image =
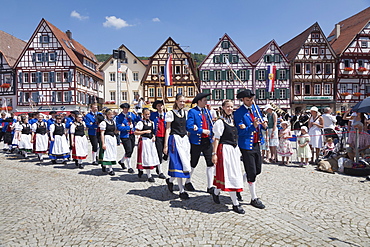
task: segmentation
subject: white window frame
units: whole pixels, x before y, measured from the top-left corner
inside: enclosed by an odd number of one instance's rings
[[[265,99],[266,97],[266,89],[261,89],[259,90],[258,99]]]
[[[202,70],[203,76],[203,81],[209,81],[209,71],[207,70],[203,71]]]
[[[133,72],[133,81],[139,81],[139,72]]]
[[[167,87],[167,97],[173,97],[173,87]]]
[[[315,66],[315,73],[318,74],[322,74],[322,64],[320,63],[316,63]],[[318,71],[318,67],[319,65],[319,69]]]
[[[181,74],[181,66],[180,65],[176,65],[175,68],[175,74]]]
[[[150,98],[155,97],[155,88],[153,87],[149,87],[148,90],[148,97],[152,97]]]
[[[247,70],[240,70],[240,79],[242,80],[246,80],[247,76]]]
[[[314,84],[314,95],[321,95],[321,85],[319,84]]]
[[[311,74],[312,72],[312,67],[310,63],[306,63],[308,64],[305,64],[305,74]]]
[[[161,99],[162,95],[162,89],[163,88],[159,87],[157,89],[157,97],[160,97]]]
[[[331,85],[329,84],[324,84],[324,95],[330,95],[331,93]]]
[[[128,92],[126,91],[121,91],[121,100],[123,101],[127,101],[128,99]]]
[[[361,41],[361,48],[368,48],[368,41]]]
[[[110,101],[116,101],[116,91],[111,91],[109,92],[110,94]]]
[[[215,73],[215,81],[220,81],[221,79],[221,70],[216,70]]]
[[[319,50],[318,52],[318,47],[311,47],[311,55],[318,55],[318,54]]]
[[[287,74],[285,69],[281,69],[280,71],[279,69],[279,76],[280,80],[286,80],[287,78]]]
[[[115,82],[116,80],[116,73],[114,72],[110,72],[109,75],[109,81],[111,82]]]
[[[263,70],[259,70],[258,73],[258,80],[265,80],[266,78],[266,71],[262,69]]]
[[[340,93],[344,93],[347,92],[347,85],[345,84],[340,84]]]
[[[42,80],[44,83],[48,83],[49,81],[49,72],[43,72],[42,75]]]
[[[287,97],[287,90],[285,89],[280,89],[279,92],[279,98],[282,99],[286,99]]]
[[[37,72],[31,72],[31,83],[36,83],[37,82],[36,73]]]
[[[61,91],[57,91],[55,96],[56,98],[55,97],[56,102],[62,102],[63,100],[63,95]]]
[[[215,100],[219,100],[223,99],[221,98],[222,94],[221,91],[222,93],[222,89],[215,89]]]
[[[30,73],[27,72],[23,73],[24,81],[24,83],[29,83],[29,78],[30,80],[29,75],[29,74]]]
[[[56,72],[56,82],[61,82],[62,78],[62,76],[61,72]]]
[[[183,95],[184,89],[183,87],[177,87],[177,94],[179,94]]]
[[[193,86],[189,86],[187,89],[187,94],[188,92],[187,96],[194,96],[194,87]]]
[[[156,66],[152,66],[152,74],[154,75],[158,74],[158,67]]]

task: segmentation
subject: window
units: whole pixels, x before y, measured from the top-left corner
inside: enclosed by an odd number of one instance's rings
[[[347,91],[347,85],[345,84],[340,84],[340,93],[348,92]]]
[[[222,58],[223,56],[222,63],[228,63],[226,61],[230,60],[229,59],[229,54],[224,54],[223,53]]]
[[[332,68],[331,64],[325,64],[325,74],[332,74]]]
[[[162,88],[160,87],[158,88],[157,89],[157,97],[162,97]]]
[[[247,70],[240,70],[240,79],[243,80],[247,80]]]
[[[176,65],[175,68],[175,74],[181,74],[181,66]]]
[[[116,73],[109,73],[109,78],[110,82],[115,82],[116,80]]]
[[[295,66],[296,74],[301,74],[301,64],[295,64]]]
[[[287,97],[287,90],[285,89],[280,89],[279,92],[279,98],[282,99],[286,99]]]
[[[294,88],[294,94],[297,95],[301,95],[301,86],[302,85],[296,84]]]
[[[230,42],[228,41],[223,41],[222,44],[222,48],[224,49],[228,49],[230,46]]]
[[[321,85],[319,84],[315,84],[314,87],[314,95],[321,95]]]
[[[51,62],[55,62],[56,60],[56,53],[50,53],[49,56],[49,61]]]
[[[37,53],[36,56],[36,62],[42,62],[43,60],[43,54],[41,53]]]
[[[318,55],[318,47],[311,47],[311,55]]]
[[[183,94],[183,87],[177,87],[177,94]]]
[[[114,91],[110,91],[110,99],[111,101],[115,101],[116,99],[116,92]]]
[[[154,87],[149,87],[148,89],[149,93],[149,97],[155,97],[155,96],[154,93],[155,95],[154,91],[155,93]]]
[[[214,90],[214,99],[217,100],[222,100],[223,98],[223,90],[221,89],[218,89]]]
[[[194,96],[194,87],[188,87],[188,95],[186,96]]]
[[[183,68],[183,74],[188,74],[189,73],[188,70],[188,66],[184,65]]]
[[[325,49],[321,49],[321,54],[325,54]]]
[[[274,99],[275,97],[275,92],[269,92],[269,99]]]
[[[308,55],[309,53],[309,49],[305,49],[305,54]]]
[[[71,101],[69,91],[65,91],[64,94],[64,102],[70,102]]]
[[[127,101],[128,99],[128,92],[126,91],[122,91],[121,93],[121,97],[122,101]]]
[[[40,36],[40,43],[49,43],[49,36],[47,35],[44,35]]]
[[[311,93],[311,89],[310,85],[305,85],[304,88],[304,94],[306,95],[310,95]]]
[[[231,64],[232,63],[238,63],[238,56],[237,55],[233,55],[232,58]]]
[[[61,72],[57,72],[56,75],[56,82],[61,82],[61,78],[62,80],[61,76]]]
[[[49,82],[49,73],[48,72],[44,72],[43,75],[43,82],[45,83]]]
[[[350,67],[350,60],[346,59],[345,61],[344,59],[344,67]]]
[[[68,82],[69,81],[68,78],[68,72],[63,72],[63,82]]]
[[[56,94],[56,102],[62,102],[63,101],[62,96],[63,98],[62,92],[58,91]]]
[[[321,74],[322,72],[321,64],[317,64],[315,65],[316,69],[316,74]]]
[[[171,46],[167,47],[167,51],[168,53],[172,53],[173,51],[173,47],[169,47]]]
[[[265,80],[266,78],[266,71],[264,70],[258,70],[258,80]]]
[[[353,84],[353,87],[352,92],[354,93],[355,92],[359,92],[358,85],[357,84]]]
[[[229,81],[233,80],[234,79],[234,75],[232,71],[228,70],[227,72],[226,70],[226,80]]]
[[[133,72],[133,81],[139,81],[139,72]]]
[[[24,73],[24,81],[25,83],[29,83],[29,73]]]
[[[32,100],[33,102],[38,103],[39,97],[39,93],[37,92],[32,92],[31,94]]]
[[[234,89],[226,89],[226,99],[232,99],[230,100],[234,99]]]
[[[157,74],[158,72],[158,67],[156,66],[152,66],[152,74]]]
[[[25,92],[24,95],[24,102],[30,102],[30,93],[29,92]]]
[[[330,95],[331,93],[331,85],[329,84],[324,84],[324,94],[326,95]]]
[[[364,60],[358,60],[358,67],[364,67]]]
[[[282,69],[278,71],[279,75],[278,76],[280,77],[277,77],[281,80],[286,80],[287,78],[287,74],[285,73],[287,73],[285,69]]]
[[[36,82],[36,72],[31,72],[31,82],[34,83]]]
[[[305,74],[311,74],[311,64],[305,64]]]
[[[368,41],[361,41],[361,48],[368,48]]]
[[[137,64],[137,60],[135,58],[133,61],[133,64]]]
[[[207,70],[203,71],[202,70],[203,76],[203,81],[209,81],[209,71]]]
[[[214,63],[220,63],[220,56],[216,55],[214,57]]]
[[[257,92],[259,92],[258,95],[258,99],[265,99],[266,97],[266,89],[261,89]]]
[[[264,57],[264,61],[267,63],[271,63],[272,61],[272,56],[270,55],[265,55]]]
[[[127,79],[127,74],[125,73],[121,73],[121,79],[122,81],[126,81]]]
[[[216,70],[215,73],[215,79],[216,81],[220,81],[221,79],[221,71],[220,70]]]
[[[280,54],[275,54],[274,56],[274,60],[277,64],[278,63],[281,61]]]
[[[173,88],[172,87],[168,87],[167,90],[167,97],[173,97]]]
[[[164,74],[165,68],[166,67],[162,65],[161,67],[160,65],[160,72],[163,76]]]

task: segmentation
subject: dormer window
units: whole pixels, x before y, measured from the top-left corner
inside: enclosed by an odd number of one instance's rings
[[[318,47],[312,47],[311,50],[311,55],[318,55]]]
[[[173,47],[167,47],[167,53],[172,53],[173,51]]]
[[[228,41],[223,41],[222,44],[222,48],[225,49],[229,49],[230,45],[230,42]]]
[[[40,38],[40,43],[49,43],[49,36],[47,35],[41,35]]]

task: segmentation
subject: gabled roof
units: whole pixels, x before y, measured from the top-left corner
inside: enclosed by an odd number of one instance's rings
[[[283,59],[289,62],[287,58],[285,56],[278,45],[275,40],[271,40],[271,41],[251,55],[250,54],[249,59],[252,63],[257,64],[263,57],[266,53],[268,49],[271,45],[275,45],[275,46],[279,51],[282,55],[283,54]]]
[[[145,66],[148,65],[143,62],[145,61],[149,61],[147,60],[141,60],[138,58],[137,57],[134,53],[123,44],[118,48],[118,50],[122,50],[122,48],[124,48],[129,52],[139,61]],[[110,55],[108,59],[102,63],[99,67],[100,70],[105,66],[107,62],[111,60],[113,56],[113,55],[114,54]]]
[[[310,34],[315,25],[319,26],[317,22],[315,23],[300,34],[295,37],[289,41],[284,44],[280,47],[283,52],[283,53],[288,59],[290,61],[294,60],[302,46],[305,42]]]
[[[351,43],[358,33],[369,23],[370,19],[370,6],[364,10],[338,23],[340,26],[340,33],[339,37],[335,39],[335,38],[330,41],[332,47],[336,53],[338,55],[342,54]],[[335,36],[336,30],[335,26],[329,35],[329,40],[333,36]]]
[[[55,36],[62,47],[72,61],[75,65],[77,67],[84,71],[97,77],[102,80],[101,74],[98,70],[98,61],[93,53],[87,49],[81,44],[72,38],[71,40],[66,33],[62,31],[49,22],[44,19],[42,19],[39,24],[32,36],[27,45],[22,53],[22,56],[33,41],[35,36],[42,25],[44,23],[49,26],[50,29]],[[96,71],[91,70],[85,67],[79,59],[77,55],[88,59],[95,63],[97,68]],[[17,61],[17,65],[19,62],[21,57]]]
[[[213,48],[208,54],[202,62],[198,67],[199,68],[203,67],[202,66],[207,60],[211,55],[215,49],[219,46],[222,41],[227,40],[231,42],[232,44],[246,60],[247,61],[252,65],[251,61],[250,60],[242,51],[234,42],[229,36],[225,33],[219,40],[215,46]]]
[[[19,56],[26,45],[27,43],[5,32],[0,30],[0,51],[4,56],[6,60],[10,67],[13,67]]]

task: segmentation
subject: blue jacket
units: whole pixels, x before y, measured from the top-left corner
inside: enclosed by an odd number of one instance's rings
[[[85,115],[84,120],[85,123],[87,128],[88,128],[88,135],[96,136],[97,135],[98,123],[97,123],[95,114],[94,114],[90,111],[89,113]],[[99,113],[98,111],[97,114],[101,115],[100,111]]]
[[[132,112],[128,112],[125,117],[122,111],[120,114],[116,116],[115,120],[117,128],[120,132],[120,138],[129,138],[130,126],[129,122],[131,122],[135,127],[135,124],[141,120],[141,118],[133,113]],[[134,131],[134,129],[131,130]]]
[[[55,123],[55,119],[51,118],[47,121],[47,129],[50,130],[50,126]]]
[[[69,130],[71,126],[74,122],[75,120],[72,116],[68,116],[66,119],[65,125],[66,129],[68,129]]]
[[[200,110],[198,106],[195,107],[189,110],[187,118],[186,128],[187,130],[190,134],[189,139],[191,144],[200,145],[201,143],[201,136],[203,132],[202,123],[203,123],[202,119],[202,115]],[[211,132],[209,136],[208,137],[212,143],[213,141],[213,124],[211,119],[210,118],[210,114],[209,110],[205,109],[203,110],[206,110],[206,118],[208,122],[208,128]],[[194,130],[194,126],[195,124],[198,128],[195,132]]]
[[[253,145],[254,133],[258,130],[254,127],[252,119],[249,112],[246,107],[242,104],[234,113],[234,118],[235,124],[238,130],[238,144],[239,148],[248,150],[252,150],[253,149]],[[257,110],[259,113],[261,117],[263,115],[262,114],[259,108],[256,109],[254,105],[252,105],[252,111],[254,116],[258,116]],[[262,134],[260,130],[259,133],[259,137],[261,144],[264,144],[264,139]],[[240,129],[239,125],[240,125],[243,124],[247,127],[244,129]],[[262,124],[261,126],[260,124],[259,129],[263,128]]]
[[[155,135],[158,128],[159,118],[159,113],[157,112],[152,112],[150,116],[150,120],[154,122],[154,133]],[[164,111],[163,116],[165,118],[166,113]],[[166,121],[164,121],[165,129],[166,127]]]

